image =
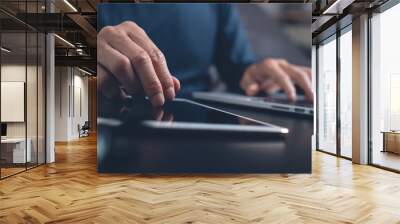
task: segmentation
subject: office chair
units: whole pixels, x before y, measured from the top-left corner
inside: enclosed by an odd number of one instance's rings
[[[90,125],[89,121],[85,121],[85,122],[82,126],[81,128],[79,124],[78,126],[79,136],[79,138],[83,137],[87,137],[89,134]]]

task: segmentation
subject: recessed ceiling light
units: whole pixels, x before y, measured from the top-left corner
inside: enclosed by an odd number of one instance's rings
[[[60,36],[56,34],[54,34],[54,36],[66,44],[73,48],[75,48],[75,45],[74,45],[70,42]]]
[[[324,15],[331,14],[342,14],[344,9],[353,3],[356,0],[336,0],[325,10],[324,10],[322,14]]]
[[[66,5],[68,5],[68,7],[72,9],[74,12],[78,12],[78,10],[69,2],[67,1],[69,0],[63,0]]]
[[[85,74],[88,74],[86,75],[92,76],[93,74],[85,70],[78,67],[78,71],[79,70]]]

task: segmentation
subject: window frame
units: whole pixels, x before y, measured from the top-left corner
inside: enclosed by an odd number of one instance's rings
[[[368,12],[368,70],[368,87],[367,85],[368,93],[368,108],[367,115],[368,123],[367,127],[368,137],[368,150],[367,155],[368,165],[379,168],[385,170],[397,173],[400,173],[400,170],[381,165],[373,162],[373,149],[374,151],[373,142],[373,133],[372,126],[373,120],[372,122],[373,116],[372,109],[373,105],[372,98],[373,91],[372,84],[373,72],[372,61],[373,53],[372,49],[373,45],[372,24],[372,19],[374,18],[374,14],[380,14],[400,4],[400,0],[388,0],[383,4],[369,11]]]
[[[314,114],[316,117],[316,150],[320,152],[326,153],[334,156],[348,160],[352,160],[352,158],[342,155],[341,144],[341,129],[340,106],[341,102],[340,91],[341,72],[340,61],[340,37],[348,32],[352,32],[352,23],[349,15],[340,20],[337,23],[342,23],[342,27],[338,28],[335,33],[333,33],[325,38],[320,40],[315,44],[316,48],[315,58],[316,62],[316,70],[315,68],[316,76],[316,110]],[[336,41],[336,103],[336,152],[334,153],[325,150],[320,148],[319,137],[320,130],[319,129],[319,125],[320,119],[319,114],[320,110],[319,103],[320,90],[318,85],[320,76],[319,71],[319,50],[320,45],[331,41]],[[337,26],[336,22],[331,26]]]

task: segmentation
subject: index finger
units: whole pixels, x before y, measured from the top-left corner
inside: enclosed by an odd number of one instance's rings
[[[162,106],[165,101],[161,84],[157,76],[155,71],[150,57],[146,51],[137,44],[130,39],[127,35],[119,35],[114,37],[115,41],[109,43],[112,47],[120,52],[127,57],[133,66],[134,73],[138,75],[145,93],[150,99],[154,107],[155,106]]]
[[[120,24],[119,26],[124,27],[127,34],[132,40],[134,42],[144,50],[145,50],[150,57],[154,67],[156,73],[163,87],[164,94],[167,98],[171,100],[175,97],[175,93],[174,82],[171,74],[168,68],[165,56],[146,33],[145,31],[136,24],[128,21]]]

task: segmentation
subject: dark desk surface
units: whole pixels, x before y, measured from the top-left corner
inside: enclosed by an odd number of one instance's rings
[[[238,114],[288,128],[290,133],[282,140],[242,139],[215,136],[211,138],[193,135],[183,137],[141,136],[135,136],[128,128],[98,125],[98,141],[97,151],[99,172],[109,173],[311,173],[311,137],[313,129],[313,123],[312,118],[308,117],[295,116],[280,112],[273,112],[265,110],[259,110],[255,111],[251,109],[227,106],[226,105],[205,103]]]

